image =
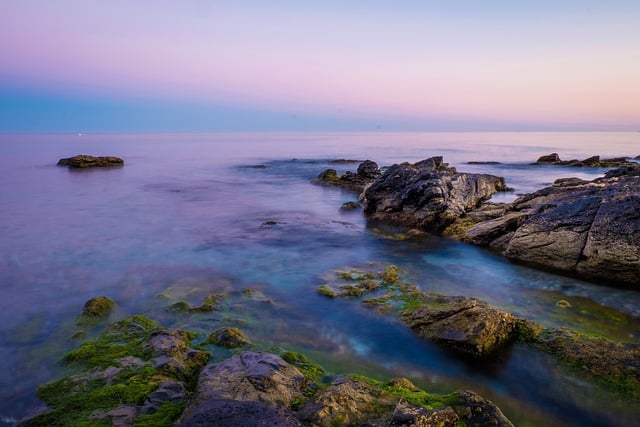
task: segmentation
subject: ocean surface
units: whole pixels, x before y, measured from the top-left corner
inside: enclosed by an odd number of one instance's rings
[[[380,166],[439,155],[460,171],[489,173],[503,176],[515,192],[502,194],[494,200],[506,201],[548,185],[559,177],[597,178],[607,170],[529,165],[540,156],[558,151],[562,159],[640,155],[640,132],[620,133],[253,133],[173,134],[0,134],[0,425],[25,416],[37,405],[36,386],[66,374],[62,356],[81,342],[73,337],[81,307],[92,296],[107,295],[119,304],[112,321],[131,314],[144,314],[168,326],[183,327],[207,334],[222,325],[239,325],[260,349],[276,348],[300,351],[332,373],[362,373],[382,380],[403,375],[430,391],[448,392],[461,388],[471,389],[494,401],[517,426],[640,426],[640,403],[625,400],[585,380],[548,357],[518,345],[500,359],[481,365],[458,359],[421,340],[395,320],[381,316],[353,301],[327,299],[315,291],[326,275],[340,268],[395,264],[405,272],[402,277],[426,291],[475,297],[547,326],[564,326],[631,342],[640,342],[640,293],[548,273],[514,264],[482,249],[435,236],[414,242],[389,239],[359,211],[340,211],[341,203],[356,200],[356,195],[310,182],[322,171],[332,166],[341,172],[357,166],[329,163],[334,159],[375,160]],[[225,289],[232,293],[250,288],[259,290],[271,303],[256,303],[253,308],[199,316],[179,316],[165,311],[174,297],[198,303],[198,289]],[[115,155],[126,159],[123,168],[78,171],[56,166],[57,159],[78,154]],[[501,164],[467,165],[468,161],[495,161]],[[570,301],[571,309],[556,306],[558,300]]]

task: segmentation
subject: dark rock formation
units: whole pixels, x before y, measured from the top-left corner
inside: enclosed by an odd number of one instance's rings
[[[538,266],[580,275],[581,277],[599,279],[636,286],[640,285],[640,177],[636,168],[613,171],[609,178],[600,178],[590,182],[573,181],[568,185],[557,185],[543,189],[518,199],[507,207],[504,214],[468,227],[461,234],[464,241],[494,248],[510,259]]]
[[[414,164],[404,163],[391,166],[367,188],[364,194],[365,200],[365,213],[372,219],[396,225],[415,227],[434,232],[441,232],[454,221],[466,212],[475,208],[498,191],[508,191],[503,178],[491,175],[479,174],[459,173],[442,161],[442,157],[433,157]]]
[[[418,308],[407,310],[402,314],[402,320],[421,336],[439,343],[454,350],[462,352],[475,357],[481,357],[495,352],[499,347],[515,338],[516,317],[512,314],[497,309],[480,300],[459,296],[450,297],[431,294],[422,294],[421,304]]]
[[[329,184],[339,186],[349,190],[361,193],[380,173],[378,166],[374,161],[366,160],[359,165],[356,173],[348,171],[341,176],[338,175],[336,169],[328,169],[318,175],[315,182]]]
[[[285,427],[297,427],[302,425],[294,416],[292,412],[286,409],[279,408],[266,403],[253,401],[243,401],[227,399],[213,399],[201,404],[192,410],[186,418],[175,425],[178,427],[206,427],[213,426],[236,427],[280,426]]]
[[[124,166],[124,160],[120,158],[112,156],[96,157],[88,155],[77,155],[70,158],[63,158],[58,161],[57,166],[67,166],[70,168],[80,168],[103,167],[107,167]]]
[[[574,159],[562,161],[557,153],[550,153],[552,154],[542,156],[535,162],[532,164],[537,165],[558,165],[562,166],[585,167],[607,168],[627,166],[634,163],[629,161],[624,157],[605,159],[601,159],[600,156],[596,155],[583,160]]]
[[[362,206],[360,203],[351,201],[352,202],[346,202],[342,204],[341,209],[342,210],[356,210],[361,208]]]

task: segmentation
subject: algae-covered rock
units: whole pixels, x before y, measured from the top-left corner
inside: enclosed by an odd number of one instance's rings
[[[605,338],[585,335],[565,329],[547,329],[538,335],[534,345],[566,362],[570,365],[601,379],[611,387],[624,394],[640,397],[640,344],[616,342]]]
[[[315,181],[317,183],[323,183],[337,186],[360,193],[377,177],[381,174],[376,163],[370,160],[364,160],[358,167],[356,173],[349,171],[345,172],[342,176],[338,175],[336,170],[331,168],[326,170],[319,174]]]
[[[287,409],[296,400],[305,399],[305,392],[312,383],[297,369],[286,362],[277,355],[267,353],[245,352],[218,363],[209,365],[203,369],[200,375],[196,389],[180,421],[185,425],[195,425],[193,420],[200,417],[201,409],[218,405],[221,400],[249,402],[259,402],[276,408]]]
[[[236,348],[244,346],[246,344],[250,343],[249,339],[244,334],[244,333],[237,328],[233,327],[222,327],[213,332],[209,336],[204,342],[206,344],[213,344],[228,348]]]
[[[485,356],[492,353],[502,345],[515,338],[516,317],[512,314],[492,307],[485,302],[473,298],[461,297],[451,297],[423,294],[423,299],[418,307],[405,310],[402,316],[403,321],[422,337],[435,341],[455,350],[477,357]]]
[[[102,317],[106,316],[112,312],[116,308],[116,303],[111,299],[105,296],[99,296],[92,298],[86,302],[83,308],[82,313],[83,316],[92,317]]]
[[[156,322],[142,316],[133,316],[110,325],[96,340],[86,342],[65,356],[64,360],[75,373],[56,381],[41,386],[37,394],[51,410],[27,421],[27,425],[45,426],[94,425],[171,425],[181,413],[189,390],[201,368],[208,359],[209,354],[189,348],[189,334],[183,331],[160,328]]]
[[[387,394],[372,385],[362,381],[350,378],[337,378],[327,388],[323,390],[309,403],[300,408],[299,416],[305,423],[322,426],[347,425],[362,425],[378,419],[382,413],[390,414],[396,406],[397,399]]]

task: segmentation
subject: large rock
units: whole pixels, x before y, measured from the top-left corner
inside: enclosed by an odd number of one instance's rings
[[[459,173],[442,161],[442,157],[433,157],[414,164],[404,163],[391,166],[367,188],[364,194],[365,200],[365,213],[372,219],[396,225],[419,228],[434,232],[441,232],[464,213],[473,209],[491,197],[495,192],[507,190],[503,178],[491,175],[481,174]]]
[[[73,157],[60,159],[57,164],[59,166],[67,166],[70,168],[80,168],[103,167],[124,166],[124,160],[120,158],[112,156],[95,157],[88,155],[77,155]]]
[[[640,176],[636,175],[637,168],[625,168],[609,176],[589,182],[577,182],[567,185],[549,187],[518,199],[508,207],[503,215],[488,221],[482,221],[468,228],[462,235],[462,239],[471,243],[489,246],[501,252],[510,259],[545,268],[576,274],[582,277],[630,285],[638,287],[640,283]]]
[[[215,364],[206,366],[200,374],[196,390],[183,414],[180,422],[186,425],[200,425],[195,422],[202,418],[203,408],[222,407],[235,404],[229,401],[248,402],[256,402],[284,410],[289,407],[296,400],[303,400],[305,391],[312,383],[299,370],[276,355],[267,353],[245,352]]]
[[[436,342],[454,350],[476,357],[483,357],[496,351],[499,347],[515,338],[517,319],[513,314],[499,310],[482,301],[472,298],[458,296],[450,297],[431,294],[422,294],[422,303],[415,309],[406,310],[401,317],[403,321],[422,337]]]

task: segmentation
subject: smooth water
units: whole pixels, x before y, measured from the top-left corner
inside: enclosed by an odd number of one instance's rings
[[[356,166],[330,164],[333,159],[372,159],[383,165],[441,155],[460,171],[500,174],[515,191],[495,198],[504,202],[552,183],[556,178],[574,176],[592,180],[606,170],[528,165],[542,155],[557,151],[563,159],[640,155],[640,133],[357,133],[335,134],[303,133],[248,133],[240,134],[0,135],[0,361],[0,418],[6,422],[23,417],[36,403],[36,386],[64,374],[61,356],[79,343],[71,338],[80,309],[88,298],[106,294],[118,303],[117,317],[143,313],[169,326],[186,327],[205,332],[234,321],[257,343],[300,351],[335,373],[356,372],[378,377],[407,376],[428,390],[448,392],[458,388],[469,388],[496,402],[516,425],[637,425],[640,414],[637,403],[625,401],[567,371],[547,357],[520,346],[489,365],[479,366],[458,359],[419,339],[395,320],[379,316],[354,301],[332,301],[314,292],[324,275],[340,267],[395,264],[404,270],[406,279],[423,289],[444,294],[473,296],[548,326],[566,326],[626,341],[640,342],[640,292],[607,287],[605,283],[589,283],[516,265],[481,249],[435,237],[419,241],[399,241],[383,238],[360,212],[340,212],[340,205],[357,197],[341,190],[311,184],[311,180],[329,166],[343,171]],[[260,289],[274,304],[257,303],[247,309],[187,319],[166,313],[167,295],[172,293],[195,303],[210,289]],[[80,154],[121,156],[127,164],[122,168],[74,171],[55,165],[59,158]],[[502,164],[466,165],[467,161],[497,161]],[[565,310],[555,304],[561,298],[573,305]]]

